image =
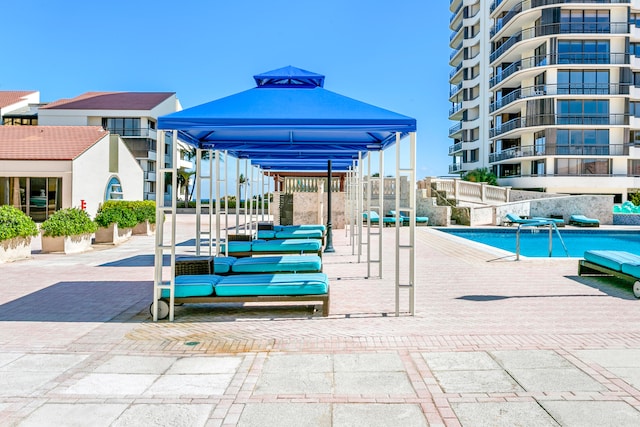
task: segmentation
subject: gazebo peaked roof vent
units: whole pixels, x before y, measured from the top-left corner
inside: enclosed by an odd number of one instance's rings
[[[280,69],[270,71],[254,76],[254,78],[258,87],[316,87],[323,87],[325,75],[315,73],[291,66],[288,66]]]

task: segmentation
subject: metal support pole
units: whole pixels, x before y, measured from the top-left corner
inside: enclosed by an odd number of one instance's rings
[[[328,180],[327,199],[327,227],[325,253],[331,253],[335,252],[332,242],[332,160],[328,160],[328,169],[327,176]]]

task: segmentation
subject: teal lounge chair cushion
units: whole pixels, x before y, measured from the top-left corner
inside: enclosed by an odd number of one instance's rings
[[[252,250],[252,246],[253,242],[251,241],[233,241],[229,242],[228,241],[229,247],[228,253],[241,252],[248,252]],[[220,246],[221,252],[225,252],[226,244],[222,243]]]
[[[307,273],[303,274],[266,274],[225,276],[221,281],[217,283],[215,288],[217,296],[259,296],[263,295],[276,296],[311,295],[318,295],[328,293],[329,287],[328,277],[323,273]]]
[[[319,230],[324,233],[326,230],[326,226],[321,224],[302,224],[298,225],[286,225],[288,226],[278,225],[274,226],[274,231],[299,230]]]
[[[321,230],[305,229],[284,229],[286,230],[276,231],[275,234],[275,239],[286,239],[290,238],[307,239],[311,238],[322,239],[323,233]]]
[[[636,263],[626,263],[622,264],[621,268],[623,273],[630,275],[636,278],[640,279],[640,262]]]
[[[314,251],[319,251],[321,247],[321,242],[316,239],[275,239],[277,240],[258,241],[254,241],[251,247],[252,252],[291,252]]]
[[[299,272],[317,272],[321,270],[322,266],[322,262],[320,257],[316,255],[287,255],[283,256],[266,256],[247,258],[240,258],[235,261],[232,266],[233,273],[265,273],[288,272],[292,273]]]
[[[534,217],[531,219],[535,221],[542,220],[554,222],[557,226],[560,225],[564,225],[565,223],[566,222],[562,219],[560,218],[556,218],[538,217]]]
[[[622,271],[623,264],[640,265],[640,256],[623,251],[607,250],[593,250],[584,252],[584,259],[588,261],[616,271]]]
[[[257,234],[257,238],[260,239],[272,239],[276,237],[276,231],[274,230],[258,230]]]
[[[208,296],[214,294],[214,289],[221,279],[221,276],[211,275],[183,275],[175,277],[175,297],[189,297]],[[162,289],[162,298],[169,298],[170,296],[168,289]]]
[[[589,218],[583,215],[571,215],[570,220],[570,222],[572,222],[584,224],[599,224],[599,220],[594,218]]]
[[[232,265],[236,262],[237,258],[230,256],[221,256],[215,257],[213,259],[214,274],[226,274],[230,272]]]

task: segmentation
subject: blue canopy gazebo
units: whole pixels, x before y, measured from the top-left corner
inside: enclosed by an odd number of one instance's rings
[[[164,140],[163,131],[173,131],[173,154],[175,160],[177,140],[190,144],[199,150],[224,151],[237,159],[246,159],[263,170],[286,171],[325,171],[330,160],[332,169],[345,171],[361,165],[362,156],[372,152],[381,152],[410,134],[411,143],[410,154],[412,167],[401,171],[398,165],[397,178],[402,171],[409,172],[412,198],[408,210],[415,217],[415,142],[416,120],[324,89],[324,76],[290,66],[254,76],[257,87],[226,97],[164,116],[158,118],[159,140]],[[163,233],[160,228],[157,233],[156,268],[154,295],[164,286],[162,278]],[[157,200],[159,213],[170,212],[175,214],[176,201],[165,207],[161,195]],[[175,178],[175,161],[172,168],[159,171],[158,193],[162,195],[164,172],[172,172]],[[172,242],[171,258],[172,272],[175,261],[175,242]],[[164,144],[159,144],[158,156],[164,158]],[[174,278],[172,273],[170,288],[173,296]],[[413,244],[413,227],[411,233],[411,247]],[[412,252],[411,269],[413,271],[413,250]],[[173,319],[173,306],[169,318]]]

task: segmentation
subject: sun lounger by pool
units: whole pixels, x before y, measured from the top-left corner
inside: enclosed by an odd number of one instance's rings
[[[175,289],[174,300],[176,304],[201,303],[274,302],[318,302],[322,304],[322,313],[325,317],[329,315],[329,283],[327,275],[323,273],[307,273],[303,274],[248,274],[227,276],[211,275],[187,275],[175,277]],[[169,311],[169,289],[163,289],[161,297],[158,301],[158,319],[167,318]],[[153,313],[153,302],[150,309]]]
[[[509,213],[505,216],[507,220],[504,223],[508,225],[515,224],[537,225],[542,226],[551,223],[555,224],[557,227],[564,226],[564,220],[559,218],[536,217],[530,218],[523,218],[516,214]]]
[[[590,251],[586,251],[584,255],[584,259],[579,261],[578,274],[581,276],[586,275],[613,276],[633,283],[633,292],[636,297],[640,299],[640,256],[625,251],[605,250],[594,250]]]
[[[598,219],[593,218],[589,218],[583,215],[571,215],[569,223],[573,225],[584,227],[599,227],[600,223]]]
[[[316,254],[321,257],[322,242],[318,239],[277,239],[269,240],[258,239],[247,241],[231,241],[221,244],[220,252],[235,257],[249,257],[255,255],[303,254]],[[228,245],[228,252],[224,252]]]
[[[399,218],[403,225],[409,225],[410,219],[410,218],[407,212],[404,212],[400,211],[400,213]],[[416,225],[427,225],[428,223],[429,218],[427,217],[416,216],[415,221],[416,221]],[[394,218],[395,218],[396,214],[394,210],[390,210],[388,216]]]
[[[373,225],[378,225],[380,222],[380,218],[377,212],[373,211],[368,212],[363,212],[363,219],[364,223],[370,222]],[[383,217],[382,220],[384,226],[388,226],[392,225],[396,223],[395,217]]]
[[[256,273],[305,273],[322,272],[322,261],[320,257],[316,255],[284,255],[278,256],[245,257],[241,258],[230,256],[219,256],[215,257],[207,256],[198,256],[180,257],[176,259],[175,276],[187,275],[196,275],[211,274],[222,275]]]

